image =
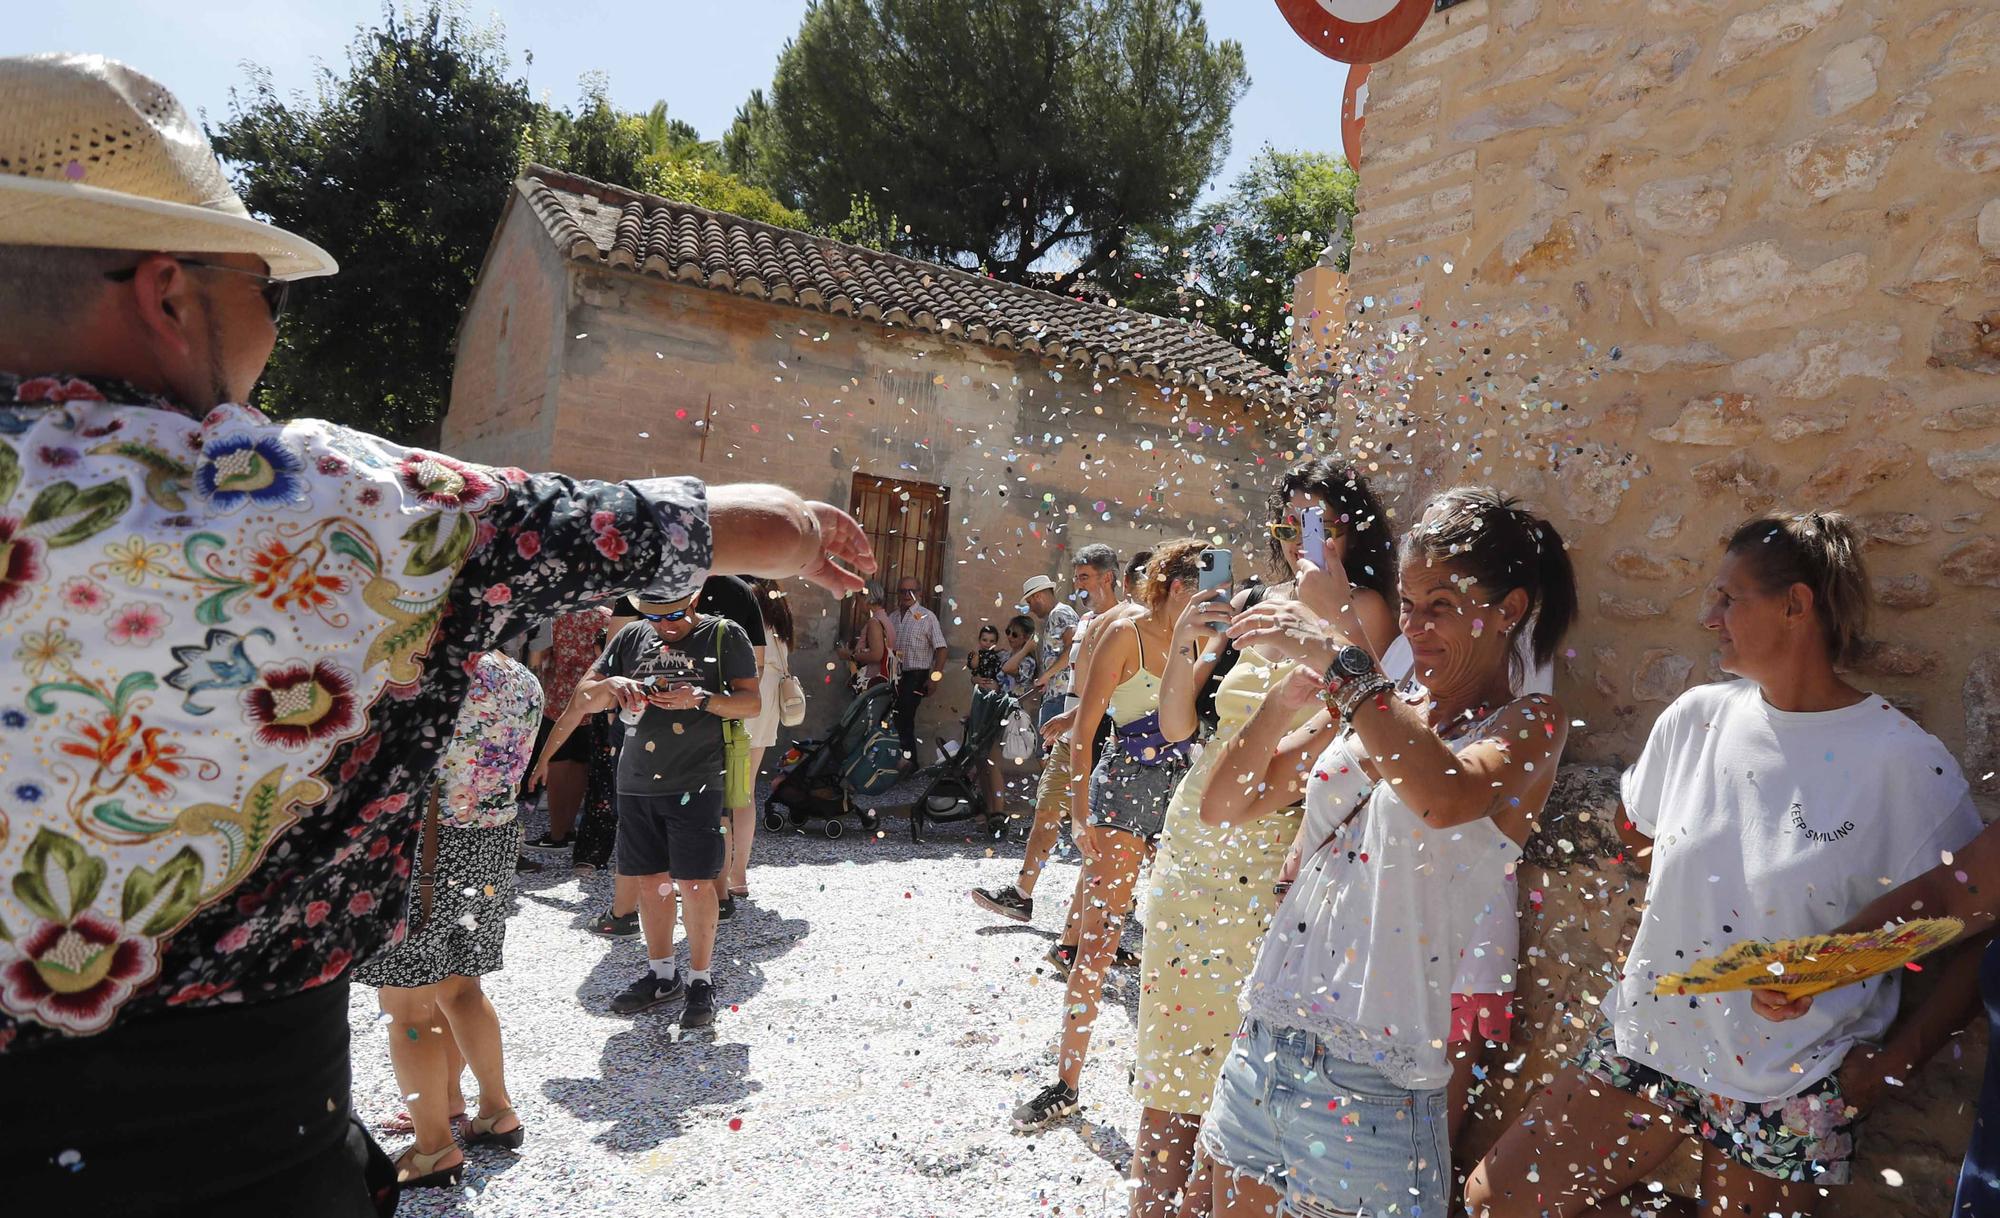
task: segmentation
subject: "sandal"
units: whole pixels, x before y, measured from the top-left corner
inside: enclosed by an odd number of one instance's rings
[[[463,1182],[465,1165],[462,1155],[458,1163],[441,1168],[437,1165],[448,1155],[460,1151],[455,1142],[432,1154],[424,1154],[413,1145],[396,1159],[396,1183],[403,1188],[436,1188],[459,1187]]]
[[[512,1107],[503,1109],[491,1118],[473,1118],[468,1123],[465,1144],[468,1148],[478,1146],[496,1146],[508,1149],[518,1149],[524,1142],[524,1127],[518,1123],[518,1115]],[[515,1115],[517,1123],[513,1130],[497,1131],[493,1128],[500,1120],[509,1115]]]
[[[415,1134],[415,1127],[413,1118],[407,1110],[401,1110],[383,1122],[379,1128],[382,1133],[392,1135],[407,1136]],[[459,1124],[467,1119],[467,1112],[462,1109],[448,1116],[448,1122],[455,1130]]]

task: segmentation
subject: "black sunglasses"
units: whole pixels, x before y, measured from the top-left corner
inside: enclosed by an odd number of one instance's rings
[[[660,621],[677,622],[686,618],[691,610],[685,609],[674,610],[663,614],[652,614],[642,613],[638,615],[646,620],[656,622]]]
[[[263,273],[197,260],[177,257],[173,260],[180,265],[252,277],[261,281],[260,293],[265,302],[274,325],[283,313],[289,298],[291,283]],[[127,282],[135,279],[138,267],[133,267],[104,273],[106,279],[115,282]]]

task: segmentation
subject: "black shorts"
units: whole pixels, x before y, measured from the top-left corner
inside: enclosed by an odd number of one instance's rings
[[[654,795],[617,794],[618,817],[616,859],[618,874],[632,876],[671,874],[675,880],[711,880],[720,876],[726,863],[727,846],[722,827],[724,796],[721,778],[703,791]]]
[[[593,733],[590,721],[586,718],[572,731],[563,744],[550,758],[550,763],[567,762],[587,764],[590,759],[590,744]],[[539,758],[558,721],[544,716],[538,729],[530,764],[532,770],[533,760]]]

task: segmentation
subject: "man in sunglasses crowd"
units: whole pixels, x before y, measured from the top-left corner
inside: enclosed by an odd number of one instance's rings
[[[898,584],[897,608],[890,618],[891,635],[900,670],[893,715],[907,768],[918,767],[915,722],[919,708],[941,677],[948,654],[944,633],[935,613],[921,603],[918,580],[905,575]]]
[[[575,695],[586,714],[616,707],[629,727],[619,753],[617,863],[619,877],[637,882],[639,915],[649,958],[648,968],[611,1002],[612,1012],[629,1015],[686,995],[680,1023],[687,1030],[714,1022],[714,989],[710,971],[718,914],[717,879],[726,865],[728,845],[724,833],[726,722],[755,718],[761,707],[756,656],[746,631],[734,621],[698,612],[700,594],[684,595],[664,585],[630,598],[642,619],[618,632]],[[673,937],[678,903],[689,946],[689,972],[685,981],[678,970]]]
[[[350,1111],[348,987],[352,969],[403,935],[421,799],[467,691],[472,658],[556,614],[647,587],[664,620],[714,570],[811,581],[845,596],[875,567],[864,534],[847,514],[772,486],[706,486],[691,477],[603,483],[475,465],[307,418],[276,424],[247,403],[273,348],[286,284],[337,270],[325,249],[249,216],[198,128],[163,85],[100,55],[0,59],[0,386],[0,617],[11,659],[0,667],[0,926],[0,1094],[32,1098],[32,1113],[0,1147],[9,1205],[20,1212],[374,1214],[393,1204],[397,1173]],[[648,704],[693,723],[757,707],[744,646],[724,644],[717,683],[649,693]]]

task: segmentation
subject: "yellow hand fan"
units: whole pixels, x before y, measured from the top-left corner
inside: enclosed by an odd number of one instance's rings
[[[1964,928],[1959,919],[1944,917],[1908,921],[1892,928],[1857,933],[1811,935],[1780,941],[1745,940],[1715,956],[1695,963],[1687,972],[1659,979],[1654,988],[1655,995],[1699,994],[1760,989],[1778,990],[1790,998],[1816,994],[1876,976],[1907,964],[1953,941]]]

